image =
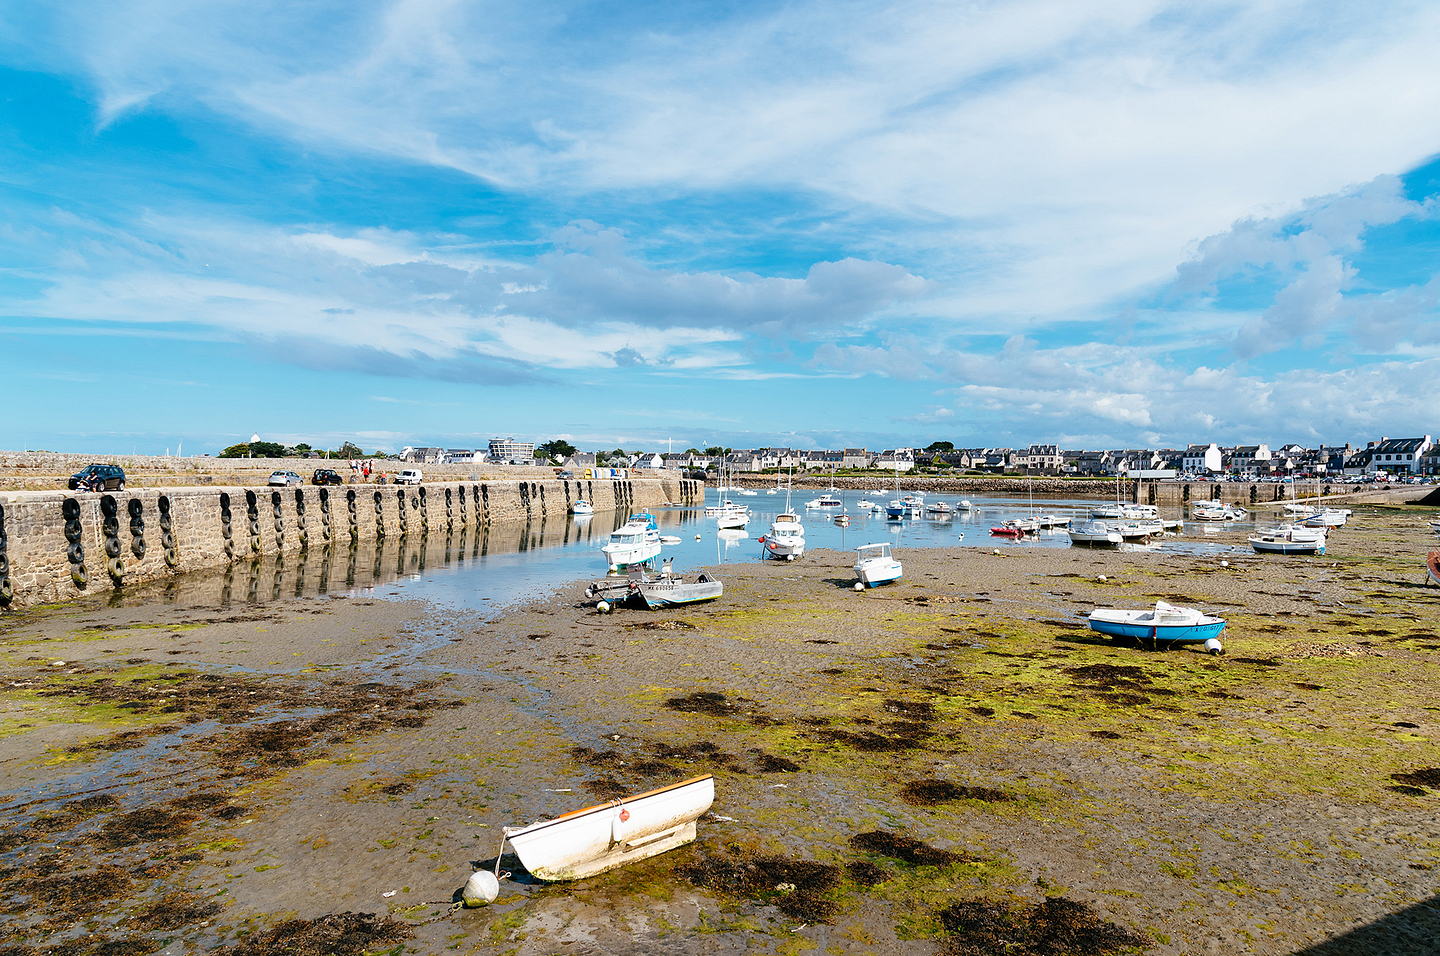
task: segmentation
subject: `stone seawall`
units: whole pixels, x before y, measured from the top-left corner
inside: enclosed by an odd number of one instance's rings
[[[577,497],[591,501],[598,511],[641,509],[671,503],[703,502],[703,483],[677,478],[633,481],[570,480],[433,482],[417,486],[373,485],[135,489],[112,493],[22,492],[0,494],[0,608],[61,601],[188,572],[333,544],[347,545],[468,528],[562,518]]]

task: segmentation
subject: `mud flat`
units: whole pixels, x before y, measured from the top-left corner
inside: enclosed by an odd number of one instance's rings
[[[347,597],[138,607],[68,604],[0,615],[0,796],[7,811],[0,837],[0,953],[36,953],[759,953],[1434,953],[1440,934],[1440,589],[1425,586],[1422,555],[1434,540],[1412,514],[1374,510],[1338,532],[1325,558],[1201,557],[1066,550],[904,551],[905,581],[864,594],[851,591],[850,554],[817,551],[798,563],[725,565],[723,601],[666,613],[596,613],[576,584],[491,620],[441,607]],[[502,828],[702,772],[716,774],[717,800],[694,845],[578,884],[527,882],[516,858],[494,906],[451,913],[449,904],[474,866],[493,865]],[[1082,616],[1097,605],[1143,606],[1163,598],[1227,615],[1226,656],[1119,647],[1084,630]]]

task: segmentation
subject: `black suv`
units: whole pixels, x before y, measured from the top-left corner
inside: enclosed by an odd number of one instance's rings
[[[343,481],[339,473],[332,469],[316,469],[313,473],[311,481],[313,485],[342,485]]]
[[[80,472],[70,477],[68,481],[68,489],[75,490],[83,483],[92,491],[112,490],[123,491],[125,487],[125,475],[123,469],[117,465],[101,464],[96,463],[88,466]]]

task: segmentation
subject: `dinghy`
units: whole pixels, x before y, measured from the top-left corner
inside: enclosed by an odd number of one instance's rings
[[[1141,610],[1111,608],[1097,609],[1090,614],[1087,620],[1092,630],[1115,637],[1125,637],[1153,643],[1164,642],[1203,642],[1210,654],[1224,653],[1218,637],[1226,623],[1224,619],[1206,615],[1194,609],[1173,606],[1163,601],[1157,601],[1154,608]]]
[[[696,820],[713,805],[715,780],[708,773],[656,790],[570,812],[554,819],[516,828],[504,827],[502,842],[508,841],[530,874],[541,880],[556,881],[588,877],[668,851],[696,839]]]
[[[1440,551],[1433,551],[1428,554],[1427,565],[1427,571],[1430,581],[1440,587]]]

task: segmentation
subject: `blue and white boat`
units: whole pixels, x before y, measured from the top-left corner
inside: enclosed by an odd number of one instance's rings
[[[660,553],[661,545],[657,522],[654,516],[646,512],[631,514],[628,521],[610,535],[607,543],[601,549],[611,570],[617,570],[646,562]]]
[[[889,542],[863,545],[856,549],[859,556],[854,566],[857,581],[856,588],[861,590],[899,579],[902,575],[902,566],[900,561],[892,556]]]
[[[1163,642],[1204,643],[1207,651],[1213,654],[1223,653],[1223,648],[1218,638],[1226,623],[1224,619],[1207,615],[1197,610],[1173,606],[1163,601],[1157,601],[1154,608],[1140,610],[1111,608],[1096,609],[1088,617],[1088,624],[1092,630],[1115,637],[1123,637],[1153,644]]]

